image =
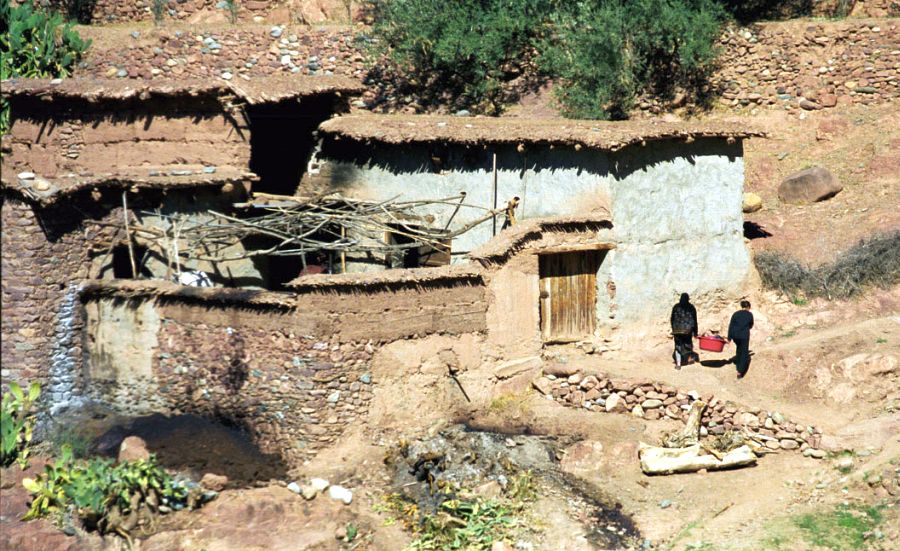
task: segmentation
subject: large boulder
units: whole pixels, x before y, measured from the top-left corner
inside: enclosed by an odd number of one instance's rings
[[[118,462],[129,461],[145,460],[149,459],[150,454],[147,447],[147,443],[141,438],[137,436],[128,436],[121,443],[118,455]]]
[[[794,173],[783,180],[778,189],[778,196],[785,203],[806,204],[829,199],[841,191],[842,187],[835,177],[825,168],[817,166]]]

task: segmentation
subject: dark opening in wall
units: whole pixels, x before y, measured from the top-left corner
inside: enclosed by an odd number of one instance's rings
[[[286,284],[299,276],[303,267],[300,256],[270,256],[268,259],[268,275],[266,287],[271,290],[286,290]]]
[[[113,276],[116,279],[134,279],[135,277],[132,267],[128,245],[122,244],[113,248],[111,266],[112,264]],[[145,247],[134,245],[133,247],[135,262],[139,273],[146,276],[151,274],[145,273],[142,267],[144,258],[147,252]]]
[[[418,247],[407,248],[386,254],[386,265],[390,268],[401,268],[434,267],[450,264],[451,256],[451,239],[440,240],[436,247],[423,243]],[[416,239],[408,234],[404,228],[397,226],[397,231],[387,232],[386,241],[389,245],[402,245],[416,243]],[[416,226],[407,226],[414,228]]]
[[[261,178],[254,186],[254,191],[284,195],[293,195],[307,167],[317,139],[315,132],[319,124],[335,113],[336,100],[330,95],[306,97],[300,101],[284,101],[279,103],[249,106],[247,110],[249,120],[251,153],[250,169]]]

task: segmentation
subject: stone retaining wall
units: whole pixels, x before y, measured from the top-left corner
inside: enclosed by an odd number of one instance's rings
[[[701,436],[720,435],[730,430],[745,429],[758,435],[768,449],[774,452],[781,450],[798,450],[808,457],[824,458],[826,454],[820,447],[822,443],[822,431],[815,427],[794,423],[778,412],[744,406],[715,397],[712,393],[699,393],[695,391],[683,391],[669,385],[647,380],[612,380],[600,374],[571,373],[562,366],[550,366],[541,377],[534,380],[533,386],[548,399],[569,407],[582,408],[595,412],[628,413],[647,420],[668,419],[686,421],[693,401],[701,399],[708,404],[701,420]]]

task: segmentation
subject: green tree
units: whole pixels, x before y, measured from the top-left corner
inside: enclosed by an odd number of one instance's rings
[[[718,53],[715,44],[727,15],[720,4],[711,0],[586,0],[574,3],[572,9],[556,13],[553,18],[553,33],[540,44],[540,65],[546,73],[560,79],[555,91],[565,116],[580,118],[625,118],[638,95],[646,92],[669,98],[678,88],[696,96],[701,95],[714,67]]]
[[[541,32],[555,2],[551,0],[459,0],[451,2],[440,0],[389,0],[376,4],[373,32],[377,52],[387,54],[405,76],[408,85],[426,102],[448,102],[457,107],[465,107],[496,114],[502,107],[503,83],[518,74],[516,66]]]

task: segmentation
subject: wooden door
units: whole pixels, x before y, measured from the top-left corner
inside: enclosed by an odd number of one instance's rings
[[[581,251],[541,255],[539,261],[541,298],[540,305],[542,338],[546,342],[570,342],[584,339],[593,335],[596,326],[597,284],[597,273],[605,251]]]

